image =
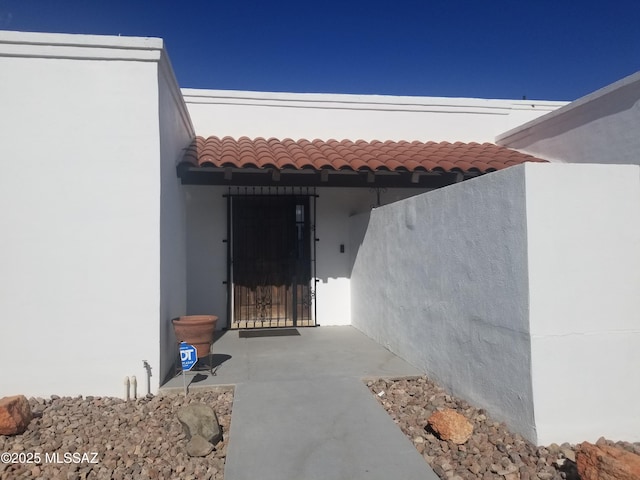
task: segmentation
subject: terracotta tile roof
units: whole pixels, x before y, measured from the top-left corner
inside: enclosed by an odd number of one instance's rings
[[[470,143],[386,141],[315,140],[269,139],[259,138],[253,139],[209,136],[196,138],[187,150],[181,163],[193,166],[277,168],[350,170],[427,171],[472,171],[482,173],[498,170],[529,161],[536,162],[546,161],[499,145],[487,143]]]

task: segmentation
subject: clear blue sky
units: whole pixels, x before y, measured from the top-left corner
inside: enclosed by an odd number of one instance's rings
[[[383,94],[495,98],[572,100],[640,70],[640,0],[593,0],[439,0],[299,1],[135,0],[0,0],[0,29],[31,31],[149,36],[164,38],[179,84],[183,87],[244,90]]]

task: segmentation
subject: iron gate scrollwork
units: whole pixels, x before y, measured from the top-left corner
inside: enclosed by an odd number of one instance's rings
[[[228,265],[231,324],[232,328],[253,328],[315,325],[315,201],[317,196],[314,190],[309,188],[239,187],[228,193],[229,234]]]

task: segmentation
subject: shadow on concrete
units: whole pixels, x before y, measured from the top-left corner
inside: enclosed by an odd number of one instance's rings
[[[198,383],[203,381],[207,379],[207,375],[201,374],[202,373],[197,373],[191,380],[189,383],[190,384]]]

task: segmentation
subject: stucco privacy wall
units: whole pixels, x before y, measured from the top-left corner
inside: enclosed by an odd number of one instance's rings
[[[615,164],[640,164],[640,136],[638,132],[640,125],[640,71],[632,75],[588,95],[543,117],[524,124],[498,136],[497,143],[557,162]]]
[[[0,215],[3,231],[0,240],[0,305],[7,321],[3,325],[3,346],[0,350],[0,395],[22,393],[28,395],[63,394],[121,395],[124,375],[136,375],[143,389],[145,376],[142,360],[147,360],[152,368],[152,389],[159,384],[160,341],[159,320],[161,299],[160,278],[161,216],[170,223],[179,216],[160,206],[161,156],[170,154],[180,135],[162,145],[168,149],[161,155],[159,111],[158,64],[161,59],[162,41],[153,39],[0,32],[0,158],[4,167],[0,180]],[[171,114],[165,103],[163,108],[162,132],[168,132]],[[179,299],[168,300],[164,291],[167,311],[181,303]]]
[[[305,94],[182,89],[197,134],[202,136],[261,137],[322,139],[407,140],[437,141],[492,142],[497,134],[556,109],[567,102],[427,97],[327,94]]]
[[[227,244],[223,242],[227,237],[227,224],[226,187],[204,186],[184,186],[187,198],[187,310],[189,314],[214,314],[220,317],[218,328],[228,327],[226,291]],[[367,188],[317,188],[316,235],[319,239],[316,245],[316,276],[317,320],[320,325],[345,325],[351,323],[350,306],[350,288],[351,260],[349,234],[350,217],[359,212],[367,211],[377,202],[376,193]],[[393,202],[425,191],[417,189],[390,189],[381,195],[381,204]],[[341,245],[345,246],[344,253],[339,250]]]
[[[640,167],[633,165],[526,164],[528,250],[533,393],[539,443],[593,441],[602,436],[613,439],[640,441],[640,384],[638,373],[640,355]]]
[[[352,219],[351,232],[354,265],[351,281],[353,325],[439,380],[450,390],[488,409],[492,415],[508,422],[512,428],[538,444],[591,441],[603,436],[637,442],[640,430],[639,386],[633,368],[640,363],[640,241],[640,167],[630,165],[528,164],[497,172],[374,210],[370,215],[357,215]]]
[[[456,394],[486,408],[496,417],[507,422],[516,431],[531,439],[536,439],[531,381],[531,363],[528,318],[528,291],[524,178],[524,166],[514,167],[417,196],[353,217],[351,223],[351,248],[354,264],[351,278],[352,324],[369,336],[424,371]]]

